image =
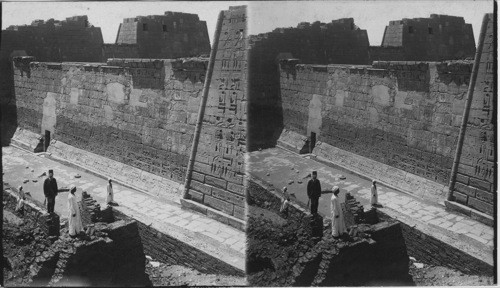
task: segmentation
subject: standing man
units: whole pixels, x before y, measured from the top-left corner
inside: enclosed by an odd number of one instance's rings
[[[83,231],[83,227],[80,210],[78,204],[77,199],[75,194],[76,190],[76,189],[75,185],[72,185],[70,189],[70,193],[68,196],[68,209],[69,213],[68,218],[68,229],[69,235],[73,238],[77,236]]]
[[[47,209],[48,213],[54,213],[55,199],[58,193],[58,189],[57,182],[55,178],[53,178],[53,170],[49,170],[49,178],[45,179],[43,187],[44,191],[44,194],[47,200]]]
[[[377,206],[378,204],[378,195],[377,188],[376,184],[377,184],[376,180],[373,180],[372,183],[373,184],[371,188],[371,201],[370,201],[372,206]]]
[[[344,220],[344,216],[341,208],[339,198],[338,200],[338,195],[340,191],[338,186],[334,186],[332,190],[333,190],[333,194],[331,198],[331,202],[332,222],[332,235],[335,239],[343,235],[342,234],[346,233],[347,231]]]
[[[317,172],[313,170],[312,175],[312,179],[308,181],[307,188],[307,194],[310,200],[311,204],[311,209],[310,207],[311,214],[317,214],[317,211],[319,202],[319,198],[321,195],[321,186],[320,182],[317,178]]]

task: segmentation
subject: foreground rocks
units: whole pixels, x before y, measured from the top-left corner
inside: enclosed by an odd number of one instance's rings
[[[358,223],[362,221],[374,222],[373,217],[369,217],[357,209],[357,203],[354,198],[344,211],[351,220],[351,235],[346,235],[340,239],[334,239],[331,235],[331,224],[329,220],[321,221],[323,233],[318,234],[310,225],[316,226],[321,217],[313,217],[300,208],[292,207],[288,214],[279,213],[279,197],[273,193],[267,192],[265,188],[250,181],[249,200],[249,213],[247,234],[248,238],[247,267],[249,285],[260,286],[351,286],[378,285],[413,285],[411,277],[408,273],[408,255],[399,223],[385,221],[376,224]]]

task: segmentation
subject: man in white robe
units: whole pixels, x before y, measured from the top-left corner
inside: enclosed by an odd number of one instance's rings
[[[83,231],[83,226],[81,216],[75,193],[76,192],[76,188],[73,184],[70,189],[70,193],[68,197],[68,208],[69,212],[68,223],[68,231],[70,236],[72,237],[76,237],[79,233]]]
[[[331,200],[332,222],[332,236],[336,238],[341,236],[343,233],[347,233],[347,231],[344,220],[344,216],[341,208],[340,201],[338,195],[340,191],[338,186],[334,186],[332,190],[333,190],[333,194]]]
[[[376,184],[377,183],[376,180],[374,180],[372,181],[373,185],[371,187],[371,205],[374,206],[378,205],[378,194]]]
[[[111,178],[108,179],[107,192],[106,203],[109,204],[113,203],[114,199],[113,201],[114,196],[112,182]]]

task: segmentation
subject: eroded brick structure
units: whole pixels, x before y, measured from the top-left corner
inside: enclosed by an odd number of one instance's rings
[[[431,14],[429,18],[418,18],[410,19],[406,18],[401,20],[391,21],[385,29],[381,47],[370,47],[370,56],[373,61],[381,60],[392,61],[398,60],[409,61],[437,61],[473,58],[475,51],[475,45],[472,25],[465,22],[463,17],[443,15]]]
[[[244,157],[246,150],[247,96],[246,92],[247,74],[247,40],[246,27],[247,23],[246,6],[237,6],[223,12],[223,19],[220,37],[206,107],[201,126],[201,134],[196,153],[193,171],[188,193],[190,199],[221,211],[238,219],[245,220]],[[233,224],[231,218],[229,224]]]
[[[190,57],[204,55],[208,55],[210,51],[210,44],[205,20],[200,22],[198,15],[185,13],[167,11],[164,15],[139,16],[134,18],[125,18],[119,27],[115,44],[104,44],[104,59],[111,58],[157,58],[170,59],[184,57]]]

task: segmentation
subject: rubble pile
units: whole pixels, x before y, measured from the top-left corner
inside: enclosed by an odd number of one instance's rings
[[[111,223],[97,222],[86,225],[85,232],[73,239],[69,237],[67,227],[61,228],[59,236],[49,236],[50,229],[45,229],[27,213],[22,214],[14,212],[15,198],[12,194],[4,191],[4,208],[3,231],[2,243],[4,248],[4,264],[5,285],[10,286],[75,286],[90,286],[131,285],[142,286],[151,284],[144,269],[146,261],[136,222],[122,220]],[[95,220],[101,219],[100,213],[96,215]]]
[[[249,181],[249,212],[247,234],[248,239],[247,268],[249,285],[262,286],[335,286],[396,285],[408,285],[413,283],[408,272],[408,256],[400,225],[396,222],[388,221],[372,224],[377,219],[372,216],[371,210],[365,212],[355,198],[349,195],[344,210],[345,217],[351,219],[348,228],[350,233],[338,239],[331,237],[331,221],[320,216],[312,216],[304,211],[300,217],[298,212],[286,216],[279,212],[278,197],[253,181]],[[322,237],[316,237],[314,227],[321,218]],[[275,213],[261,213],[262,209],[270,210]],[[272,217],[280,218],[285,221],[278,221]]]

